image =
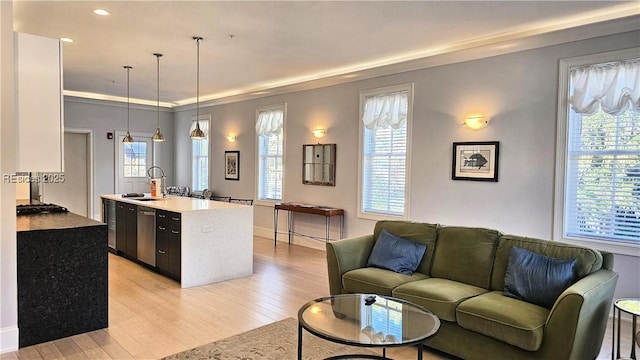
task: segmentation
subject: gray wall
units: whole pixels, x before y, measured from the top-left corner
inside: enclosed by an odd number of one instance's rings
[[[346,209],[346,235],[353,236],[370,233],[375,222],[356,217],[357,191],[359,91],[410,82],[415,84],[413,131],[411,141],[410,220],[454,225],[492,227],[508,233],[548,239],[552,238],[558,63],[560,59],[621,49],[640,45],[638,31],[580,41],[376,78],[312,90],[302,91],[277,96],[200,108],[200,113],[211,113],[213,126],[212,145],[211,189],[222,195],[244,197],[255,194],[255,111],[258,106],[287,103],[285,142],[285,177],[284,200],[336,206]],[[499,183],[451,181],[451,163],[452,141],[500,141]],[[310,132],[317,124],[328,128],[328,133],[320,142],[337,144],[337,178],[335,187],[303,185],[301,181],[302,144],[318,142]],[[640,282],[636,279],[640,269],[639,257],[617,255],[615,269],[622,274],[616,296],[640,296]],[[222,172],[223,149],[241,150],[241,174],[239,182],[225,181]],[[490,117],[490,125],[482,131],[471,131],[460,125],[463,117],[472,112],[480,112]],[[182,142],[188,145],[187,135],[193,110],[183,110],[176,113],[174,127]],[[254,209],[254,222],[257,229],[272,229],[273,211],[271,207],[257,205]],[[323,219],[301,216],[296,219],[297,230],[323,232]],[[175,152],[177,171],[188,175],[188,147],[178,143]],[[231,144],[226,141],[228,129],[234,129],[239,135],[238,142]],[[188,177],[177,175],[178,181],[188,183]]]
[[[111,194],[115,192],[115,142],[115,131],[127,131],[127,121],[126,104],[114,102],[65,97],[65,127],[74,128],[91,129],[94,133],[94,190],[93,195],[94,209],[90,217],[100,213],[99,194]],[[166,140],[161,143],[155,144],[154,148],[158,166],[162,167],[167,175],[169,185],[174,181],[174,155],[173,113],[161,107],[160,120],[160,128]],[[151,136],[157,127],[157,112],[155,107],[131,104],[130,109],[130,132],[135,133],[142,133]],[[114,139],[107,139],[107,132],[114,132]]]
[[[548,239],[552,237],[558,63],[559,59],[640,46],[638,31],[546,47],[386,76],[339,85],[232,103],[200,107],[200,114],[212,114],[210,188],[217,194],[243,198],[254,198],[256,139],[254,127],[257,107],[287,103],[285,142],[285,179],[284,200],[329,205],[344,208],[346,212],[346,236],[355,236],[371,232],[375,221],[356,218],[357,191],[359,91],[404,83],[414,83],[414,118],[411,142],[410,207],[409,216],[411,220],[453,225],[492,227],[508,233]],[[65,102],[65,126],[95,129],[95,195],[113,192],[114,140],[106,140],[106,131],[126,130],[126,114],[122,104],[103,102],[80,102],[69,99]],[[167,171],[169,185],[190,185],[190,142],[188,134],[194,106],[178,108],[173,113],[163,112],[161,127],[168,140],[162,144],[161,164]],[[452,141],[500,141],[499,182],[495,183],[450,180]],[[304,185],[301,180],[302,144],[317,143],[310,131],[319,125],[329,130],[321,142],[337,144],[336,187]],[[640,283],[636,280],[640,269],[638,257],[617,255],[615,268],[622,274],[616,296],[640,296]],[[155,128],[155,111],[153,107],[133,107],[131,130],[152,133]],[[273,230],[273,208],[256,204],[253,209],[256,234],[267,235]],[[240,150],[240,181],[224,180],[224,154],[226,150]],[[482,131],[471,131],[460,125],[464,116],[472,112],[481,112],[491,118],[489,126]],[[324,235],[324,220],[311,216],[299,216],[296,220],[297,231]],[[235,143],[228,142],[226,136],[232,132],[239,136]],[[279,226],[284,230],[284,219]]]

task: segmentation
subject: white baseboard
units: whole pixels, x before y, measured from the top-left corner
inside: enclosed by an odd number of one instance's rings
[[[18,329],[16,325],[11,327],[0,328],[0,354],[4,353],[11,352],[18,350],[19,344]]]
[[[326,245],[324,241],[316,240],[304,237],[294,235],[292,237],[291,244],[293,244],[324,251],[326,250]],[[274,235],[273,229],[264,227],[254,226],[254,236],[258,236],[262,237],[267,238],[273,241]],[[278,233],[277,239],[278,243],[288,244],[288,235],[285,233]]]

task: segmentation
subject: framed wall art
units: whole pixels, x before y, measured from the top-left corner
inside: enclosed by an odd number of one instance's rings
[[[498,181],[499,141],[492,141],[488,142],[453,142],[452,180],[458,180],[487,181],[496,182]]]
[[[239,180],[239,168],[240,170],[239,164],[240,158],[239,151],[225,151],[225,180]]]

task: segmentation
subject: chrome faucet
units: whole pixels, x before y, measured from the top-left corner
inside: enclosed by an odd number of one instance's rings
[[[147,174],[149,178],[153,179],[152,170],[158,168],[161,172],[161,183],[162,181],[161,188],[161,193],[163,198],[165,198],[167,194],[166,185],[166,176],[164,171],[161,167],[157,166],[152,166],[147,170]]]

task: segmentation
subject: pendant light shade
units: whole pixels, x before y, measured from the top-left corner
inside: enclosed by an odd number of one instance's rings
[[[154,53],[157,59],[157,127],[151,139],[155,142],[161,142],[165,141],[165,137],[160,131],[160,90],[159,86],[160,82],[160,71],[159,73],[160,64],[159,66],[160,57],[164,55],[158,53]]]
[[[196,108],[196,126],[194,130],[190,134],[190,138],[196,140],[201,140],[206,138],[205,133],[201,129],[199,125],[199,71],[200,65],[199,67],[200,53],[200,42],[204,39],[201,37],[192,37],[196,41],[197,47],[197,85]]]
[[[127,132],[123,140],[124,143],[129,143],[134,142],[133,138],[130,134],[130,114],[129,107],[130,109],[129,92],[129,78],[130,70],[133,68],[130,66],[124,66],[124,67],[127,71]]]

